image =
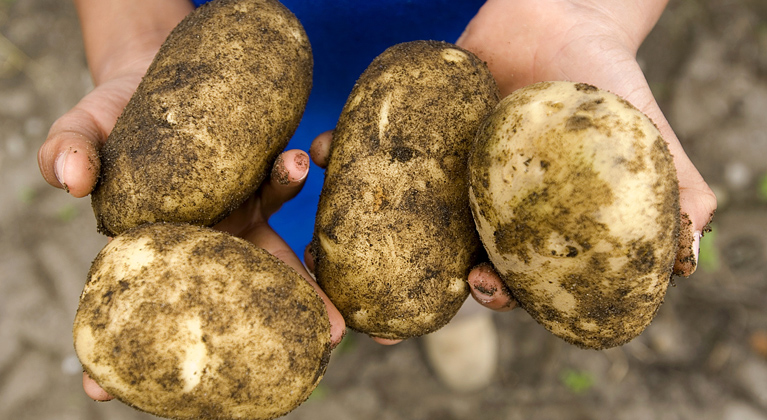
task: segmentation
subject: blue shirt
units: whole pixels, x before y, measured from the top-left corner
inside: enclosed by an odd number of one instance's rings
[[[302,120],[288,147],[308,151],[311,142],[318,134],[334,128],[341,110],[356,80],[374,58],[387,48],[398,43],[415,40],[437,40],[454,42],[484,2],[484,0],[314,0],[281,0],[297,16],[306,30],[314,54],[314,75],[313,88]],[[314,227],[314,218],[323,181],[322,170],[313,163],[303,191],[270,218],[270,223],[300,257],[304,249],[311,239]],[[193,0],[196,6],[207,0]]]

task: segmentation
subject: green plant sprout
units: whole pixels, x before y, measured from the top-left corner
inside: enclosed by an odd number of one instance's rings
[[[594,378],[590,372],[572,369],[565,369],[560,376],[561,383],[572,392],[576,394],[582,394],[591,389],[594,385]]]
[[[698,264],[701,269],[706,272],[714,272],[718,270],[721,264],[720,263],[719,252],[716,243],[717,231],[716,226],[712,224],[711,226],[711,231],[706,234],[705,238],[701,238]]]
[[[70,204],[71,205],[65,205],[59,208],[57,212],[56,216],[59,220],[63,222],[67,222],[71,221],[77,217],[80,211],[75,206]]]
[[[763,201],[767,202],[767,173],[763,173],[760,177],[758,184],[758,198],[762,201]]]

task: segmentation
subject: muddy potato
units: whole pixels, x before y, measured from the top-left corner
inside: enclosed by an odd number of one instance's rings
[[[599,349],[620,345],[639,335],[652,320],[664,297],[671,275],[679,229],[679,202],[677,178],[671,155],[658,130],[649,119],[627,102],[612,94],[589,85],[566,82],[551,82],[528,86],[503,99],[480,129],[470,159],[470,199],[477,228],[491,260],[521,306],[549,330],[564,339],[580,346]]]
[[[287,413],[307,398],[323,376],[330,353],[330,327],[324,304],[313,288],[297,272],[263,250],[243,240],[208,228],[160,223],[143,225],[117,237],[101,251],[91,267],[74,322],[74,340],[76,352],[86,372],[109,393],[134,408],[157,415],[177,419],[270,419]]]
[[[497,87],[485,64],[469,52],[446,42],[416,41],[391,47],[374,60],[356,84],[343,110],[335,130],[324,184],[320,199],[312,248],[319,283],[353,329],[381,338],[400,339],[421,335],[436,330],[450,320],[468,295],[467,275],[481,247],[472,221],[467,198],[466,162],[473,137],[481,120],[498,101]]]
[[[174,29],[162,46],[135,93],[121,115],[101,152],[101,177],[91,197],[100,233],[113,236],[131,227],[148,222],[181,222],[208,226],[218,222],[253,193],[265,177],[278,153],[282,151],[299,123],[311,88],[312,61],[310,45],[301,25],[288,10],[275,0],[217,0],[195,10]]]

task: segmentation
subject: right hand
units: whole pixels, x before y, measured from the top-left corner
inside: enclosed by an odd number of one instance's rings
[[[39,149],[38,162],[42,175],[51,186],[63,189],[75,197],[84,197],[90,194],[98,179],[100,168],[99,151],[168,34],[193,8],[189,0],[137,1],[111,0],[76,0],[82,26],[87,58],[96,87],[76,105],[53,124],[44,143]],[[308,158],[303,151],[291,150],[283,153],[276,163],[271,177],[263,183],[256,194],[215,227],[248,240],[279,258],[299,272],[315,289],[326,304],[331,326],[331,342],[334,347],[340,342],[345,332],[345,323],[340,314],[306,270],[300,260],[268,224],[269,217],[302,189],[309,169]],[[84,372],[83,377],[83,389],[93,400],[106,401],[113,398]],[[274,178],[274,172],[280,172],[282,176]]]

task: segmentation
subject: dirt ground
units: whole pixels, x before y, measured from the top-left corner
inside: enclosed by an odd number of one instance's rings
[[[656,320],[641,336],[623,347],[598,352],[578,349],[550,335],[522,310],[493,315],[500,334],[501,360],[492,385],[481,391],[462,394],[450,391],[437,380],[426,363],[421,341],[417,338],[393,347],[382,347],[354,333],[334,355],[326,376],[312,398],[289,415],[288,419],[471,419],[750,420],[767,419],[767,94],[767,3],[763,0],[673,0],[641,50],[640,59],[656,95],[694,163],[715,190],[720,202],[711,233],[703,239],[699,271],[689,278],[677,278]],[[125,420],[153,418],[117,402],[95,403],[82,394],[79,364],[72,349],[71,324],[89,263],[106,241],[97,234],[88,199],[78,200],[48,186],[39,175],[35,154],[50,125],[91,88],[72,2],[61,0],[0,0],[0,186],[0,306],[0,419],[100,419]]]

